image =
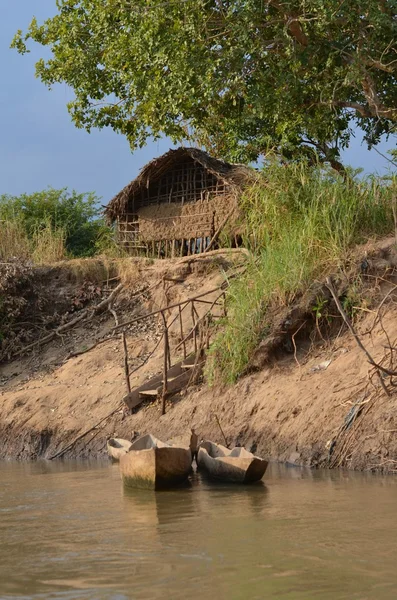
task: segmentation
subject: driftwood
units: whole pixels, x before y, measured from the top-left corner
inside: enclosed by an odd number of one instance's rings
[[[72,328],[83,320],[89,320],[106,308],[114,299],[123,288],[123,284],[119,284],[106,299],[101,302],[96,306],[94,308],[85,310],[76,318],[61,326],[42,338],[26,346],[15,353],[12,357],[16,357],[35,347],[39,346],[48,342],[62,333]]]

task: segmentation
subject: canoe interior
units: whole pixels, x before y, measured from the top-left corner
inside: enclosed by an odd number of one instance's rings
[[[129,452],[120,459],[120,470],[124,484],[128,487],[134,487],[155,490],[169,488],[184,483],[187,479],[191,471],[192,457],[190,449],[173,447],[157,439],[153,436],[149,434],[140,438],[133,443]]]
[[[110,438],[107,442],[107,451],[109,456],[112,460],[116,461],[120,460],[121,456],[122,456],[128,452],[132,445],[130,441],[120,438]]]
[[[205,441],[200,445],[198,453],[198,464],[199,468],[204,470],[211,478],[226,482],[241,483],[253,483],[259,481],[263,476],[268,465],[267,461],[255,456],[244,448],[240,447],[229,449],[221,445],[209,441]]]

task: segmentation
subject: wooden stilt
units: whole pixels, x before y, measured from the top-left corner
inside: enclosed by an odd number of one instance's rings
[[[122,333],[122,337],[124,356],[124,364],[125,376],[127,392],[129,394],[131,393],[130,378],[128,359],[128,350],[126,340],[126,336],[124,332]]]
[[[168,371],[168,352],[169,348],[168,331],[167,323],[165,315],[163,311],[161,311],[161,315],[163,320],[164,330],[163,329],[164,345],[164,350],[163,373],[163,382],[162,397],[161,410],[161,414],[164,415],[166,411],[165,405],[168,385],[167,373]]]
[[[192,300],[191,305],[191,314],[193,330],[194,343],[195,353],[197,353],[197,333],[196,329],[195,310],[194,303]]]
[[[185,360],[187,356],[186,347],[186,343],[184,339],[183,323],[182,312],[181,306],[179,304],[179,314],[180,330],[181,340],[183,343],[183,352],[184,358]]]

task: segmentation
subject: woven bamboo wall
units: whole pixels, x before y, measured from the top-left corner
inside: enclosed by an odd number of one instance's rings
[[[157,180],[149,180],[146,187],[141,187],[140,192],[135,201],[135,209],[140,206],[151,205],[166,203],[181,203],[197,201],[208,200],[211,195],[225,195],[229,193],[230,187],[206,169],[200,164],[189,158],[163,175]]]

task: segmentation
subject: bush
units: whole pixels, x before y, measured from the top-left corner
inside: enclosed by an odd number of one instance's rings
[[[228,318],[223,330],[214,341],[207,366],[207,376],[210,382],[233,383],[243,373],[254,350],[268,329],[267,310],[271,303],[289,304],[297,294],[306,289],[316,279],[345,263],[349,247],[366,239],[393,231],[392,195],[394,183],[390,184],[372,178],[361,181],[350,179],[345,181],[338,175],[321,168],[293,164],[285,165],[274,164],[263,172],[263,180],[247,190],[242,199],[241,206],[245,216],[245,245],[252,251],[253,259],[243,277],[232,282],[227,295]]]
[[[70,192],[66,189],[57,190],[50,188],[47,190],[29,195],[14,196],[6,195],[0,196],[0,222],[2,230],[17,222],[20,233],[22,228],[30,242],[40,235],[43,242],[45,236],[51,236],[50,232],[58,238],[58,243],[63,236],[65,249],[71,256],[76,257],[92,256],[96,250],[96,241],[101,232],[108,229],[100,215],[99,198],[92,193],[79,194],[74,191]]]

